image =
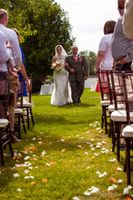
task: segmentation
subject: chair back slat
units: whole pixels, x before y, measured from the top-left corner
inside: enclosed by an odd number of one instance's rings
[[[128,73],[122,72],[123,89],[124,97],[125,105],[127,120],[128,124],[132,123],[131,122],[130,117],[130,112],[133,112],[133,72]]]
[[[118,110],[118,104],[123,104],[124,102],[123,91],[123,87],[122,76],[121,72],[116,71],[112,71],[111,74],[112,90],[112,94],[115,107],[115,110]]]
[[[99,71],[98,73],[98,77],[100,88],[101,97],[102,101],[107,100],[108,100],[112,101],[111,90],[110,80],[109,76],[110,72],[107,70],[102,70],[104,71]]]

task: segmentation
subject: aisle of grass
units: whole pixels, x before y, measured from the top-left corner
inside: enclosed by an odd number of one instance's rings
[[[0,169],[1,170],[0,179],[0,200],[8,200],[6,199],[15,200],[31,200],[70,200],[78,198],[81,200],[120,200],[124,199],[123,190],[126,186],[126,175],[119,169],[123,166],[115,160],[116,155],[111,152],[111,139],[106,136],[100,128],[100,116],[101,110],[99,102],[99,94],[89,91],[86,89],[83,95],[81,106],[77,106],[67,105],[63,107],[55,107],[50,105],[50,96],[33,96],[34,105],[33,110],[36,124],[25,136],[23,132],[21,143],[13,145],[15,152],[16,150],[14,161],[7,155],[5,158],[5,167]],[[98,193],[87,196],[83,193],[93,186],[94,186],[99,189]],[[108,187],[113,185],[111,184],[115,184],[113,191],[107,191]],[[120,179],[122,180],[122,183],[118,183]],[[104,176],[99,179],[99,175]]]

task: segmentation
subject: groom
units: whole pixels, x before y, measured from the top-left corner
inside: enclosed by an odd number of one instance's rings
[[[84,88],[84,82],[88,77],[88,68],[87,64],[85,60],[85,57],[78,54],[78,48],[77,46],[73,46],[72,49],[72,55],[67,56],[65,62],[65,67],[66,69],[69,73],[69,79],[71,87],[72,93],[72,99],[74,104],[79,104],[80,102],[80,98],[83,92]]]

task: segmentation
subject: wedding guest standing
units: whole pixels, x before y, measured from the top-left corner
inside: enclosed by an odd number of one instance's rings
[[[133,0],[127,0],[125,6],[123,21],[124,32],[127,38],[128,38],[133,40]]]
[[[86,62],[85,57],[78,54],[78,48],[77,46],[73,46],[72,49],[72,55],[67,56],[66,59],[65,63],[66,68],[69,73],[69,79],[71,87],[72,93],[72,99],[74,104],[80,104],[80,99],[84,89],[84,82],[88,77],[88,67]]]
[[[104,35],[101,39],[99,45],[98,53],[97,54],[96,59],[96,63],[95,65],[96,71],[101,70],[101,71],[108,70],[112,70],[113,65],[114,61],[113,57],[112,56],[111,48],[112,40],[112,35],[114,31],[114,29],[116,22],[112,20],[108,20],[110,21],[106,21],[103,28]],[[100,89],[99,80],[96,86],[96,92],[100,92]]]
[[[115,69],[119,71],[127,71],[131,70],[131,63],[133,59],[133,44],[132,40],[128,39],[125,35],[123,29],[123,25],[122,23],[124,11],[124,7],[125,1],[123,0],[118,0],[118,10],[120,14],[120,17],[119,17],[115,27],[113,36],[112,45],[112,54],[115,61]]]
[[[111,49],[112,40],[112,36],[114,31],[114,29],[116,22],[112,20],[108,21],[106,21],[104,25],[103,32],[104,32],[104,36],[101,38],[98,51],[96,58],[96,70],[100,69],[101,70],[112,70],[113,64],[114,58],[113,60]]]
[[[11,29],[6,27],[8,23],[9,18],[8,15],[7,11],[3,9],[0,9],[0,32],[1,30],[4,34],[6,38],[7,42],[9,42],[11,46],[11,49],[15,65],[18,70],[20,70],[23,76],[26,81],[27,85],[27,87],[30,91],[30,84],[29,84],[27,75],[24,67],[22,63],[22,58],[19,46],[19,44],[17,36],[14,30]],[[12,134],[13,138],[15,141],[19,141],[16,136],[14,130],[14,110],[16,105],[16,101],[17,91],[18,88],[12,88],[12,95],[10,95],[10,99],[12,97],[13,104],[12,105],[12,109],[9,109],[9,118],[11,134]]]
[[[65,68],[65,58],[67,55],[66,51],[64,49],[61,45],[57,45],[55,48],[55,54],[53,58],[52,59],[52,67],[54,70],[54,87],[52,93],[51,100],[51,104],[57,106],[62,106],[70,102],[71,102],[70,90],[68,78],[68,73]]]

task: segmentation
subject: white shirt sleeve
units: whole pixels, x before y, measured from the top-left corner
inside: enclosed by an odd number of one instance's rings
[[[99,48],[98,52],[99,51],[104,51],[105,52],[107,48],[106,38],[107,37],[103,36],[100,41]]]
[[[22,57],[19,45],[19,42],[16,34],[14,30],[10,30],[11,32],[12,40],[10,41],[11,43],[11,47],[13,55],[14,60],[16,65],[18,68],[21,67],[22,61]]]
[[[3,32],[0,31],[0,64],[3,64],[7,62],[10,57],[8,53],[5,44],[6,46],[6,38]]]

